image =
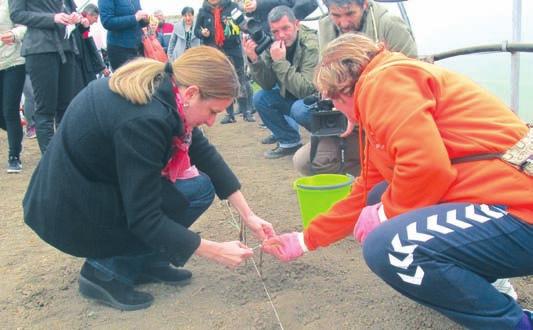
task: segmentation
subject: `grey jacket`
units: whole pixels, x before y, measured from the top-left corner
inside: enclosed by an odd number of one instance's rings
[[[173,32],[170,38],[167,53],[168,57],[172,60],[177,59],[185,50],[186,43],[185,34],[185,28],[183,20],[179,20],[174,26]],[[192,34],[191,39],[191,47],[194,47],[200,45],[200,39],[195,36],[194,32],[194,28],[196,24],[196,20],[194,20],[191,30]]]
[[[386,8],[371,0],[369,0],[367,16],[360,32],[377,42],[384,42],[387,49],[392,51],[401,52],[410,57],[417,57],[417,48],[411,31],[405,22],[399,17],[390,14]],[[339,36],[339,31],[328,15],[319,21],[319,34],[320,38],[319,42],[321,51],[332,40]]]
[[[65,39],[65,25],[54,23],[54,15],[63,11],[62,6],[62,1],[54,0],[9,0],[10,16],[13,23],[20,24],[27,26],[27,32],[23,41],[21,52],[22,56],[44,53],[59,52],[64,61],[64,52],[69,51],[78,52],[72,37]],[[76,11],[76,6],[73,0],[64,0],[68,7],[67,12]]]
[[[8,2],[7,0],[0,0],[0,34],[10,31],[12,32],[15,38],[15,43],[11,45],[0,43],[0,70],[4,70],[17,65],[21,65],[25,63],[24,59],[21,55],[21,47],[23,38],[26,32],[26,26],[16,25],[10,20]]]
[[[268,50],[263,53],[256,63],[250,63],[250,67],[253,79],[265,90],[270,90],[278,84],[281,96],[285,98],[287,91],[299,99],[303,98],[315,92],[315,88],[312,82],[314,71],[319,59],[318,40],[316,31],[301,25],[296,42],[296,48],[292,64],[287,60],[277,61],[273,61]]]

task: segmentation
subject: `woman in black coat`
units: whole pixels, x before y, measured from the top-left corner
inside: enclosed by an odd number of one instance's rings
[[[218,113],[223,112],[237,94],[240,86],[233,66],[221,52],[211,47],[202,46],[188,50],[171,65],[148,59],[138,59],[122,67],[109,79],[100,79],[90,84],[72,101],[60,127],[35,171],[23,202],[25,222],[45,241],[66,253],[87,259],[81,270],[79,285],[83,295],[122,310],[133,310],[149,307],[154,299],[150,294],[133,290],[133,285],[155,281],[182,284],[191,278],[191,272],[168,265],[183,266],[193,253],[208,258],[230,267],[237,266],[254,253],[238,241],[218,243],[202,239],[188,228],[211,203],[215,192],[220,199],[228,199],[255,235],[262,240],[274,233],[271,224],[253,214],[242,195],[239,182],[217,151],[196,127],[203,124],[212,125]]]
[[[238,8],[237,4],[229,0],[204,0],[198,14],[194,30],[195,36],[200,39],[202,44],[216,47],[224,52],[230,59],[235,67],[240,80],[242,90],[237,100],[239,110],[242,114],[245,121],[250,122],[255,122],[255,118],[252,114],[252,97],[253,91],[249,80],[246,76],[244,65],[244,57],[241,42],[241,33],[240,29],[232,19],[231,12]],[[234,108],[232,104],[227,110],[227,115],[220,121],[223,124],[235,123]]]

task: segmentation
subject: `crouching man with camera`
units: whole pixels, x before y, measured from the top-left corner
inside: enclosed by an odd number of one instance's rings
[[[269,144],[278,143],[276,148],[265,153],[265,158],[274,159],[293,154],[301,147],[300,136],[295,122],[290,119],[292,112],[306,106],[301,99],[314,93],[315,89],[312,83],[313,73],[319,57],[317,32],[299,24],[289,6],[277,6],[269,13],[268,20],[274,40],[270,48],[262,53],[258,51],[256,41],[252,38],[246,39],[243,43],[253,79],[261,86],[262,90],[254,94],[253,103],[266,127],[271,130],[272,135],[262,140],[262,144]]]

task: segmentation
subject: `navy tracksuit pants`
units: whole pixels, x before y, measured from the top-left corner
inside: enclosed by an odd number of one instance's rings
[[[533,226],[507,213],[503,207],[465,203],[447,203],[427,207],[400,215],[382,224],[369,234],[363,245],[364,258],[371,270],[397,291],[421,304],[425,305],[440,312],[456,322],[470,329],[514,329],[522,317],[524,310],[510,297],[501,293],[490,284],[499,278],[533,275]]]

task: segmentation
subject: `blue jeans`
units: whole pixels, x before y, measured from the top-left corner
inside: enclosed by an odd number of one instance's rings
[[[445,203],[414,210],[400,215],[382,224],[369,234],[363,245],[364,258],[371,270],[396,290],[407,297],[436,310],[458,323],[470,329],[514,329],[523,315],[522,308],[510,297],[501,293],[490,284],[499,278],[533,275],[533,226],[526,223],[507,213],[502,207],[467,203]]]
[[[300,107],[305,106],[302,101],[291,97],[289,98],[285,98],[280,95],[280,91],[277,87],[271,90],[261,90],[254,94],[253,101],[254,108],[256,109],[267,128],[271,130],[272,134],[276,137],[279,142],[280,147],[287,148],[297,146],[300,142],[300,135],[298,131],[298,126],[290,120],[293,107]]]
[[[128,285],[132,285],[145,266],[148,267],[169,266],[169,261],[165,256],[159,253],[153,252],[149,252],[145,254],[126,256],[118,256],[102,259],[87,259],[88,263],[100,271]],[[194,222],[211,204],[214,198],[214,188],[208,176],[200,172],[200,176],[186,180],[177,180],[175,184],[176,188],[185,195],[189,202],[189,207],[181,212],[181,217],[174,220],[186,227],[190,227]]]
[[[290,111],[290,115],[300,126],[304,127],[307,131],[311,132],[311,127],[312,115],[308,106],[304,104],[303,100],[298,100],[292,106]]]

